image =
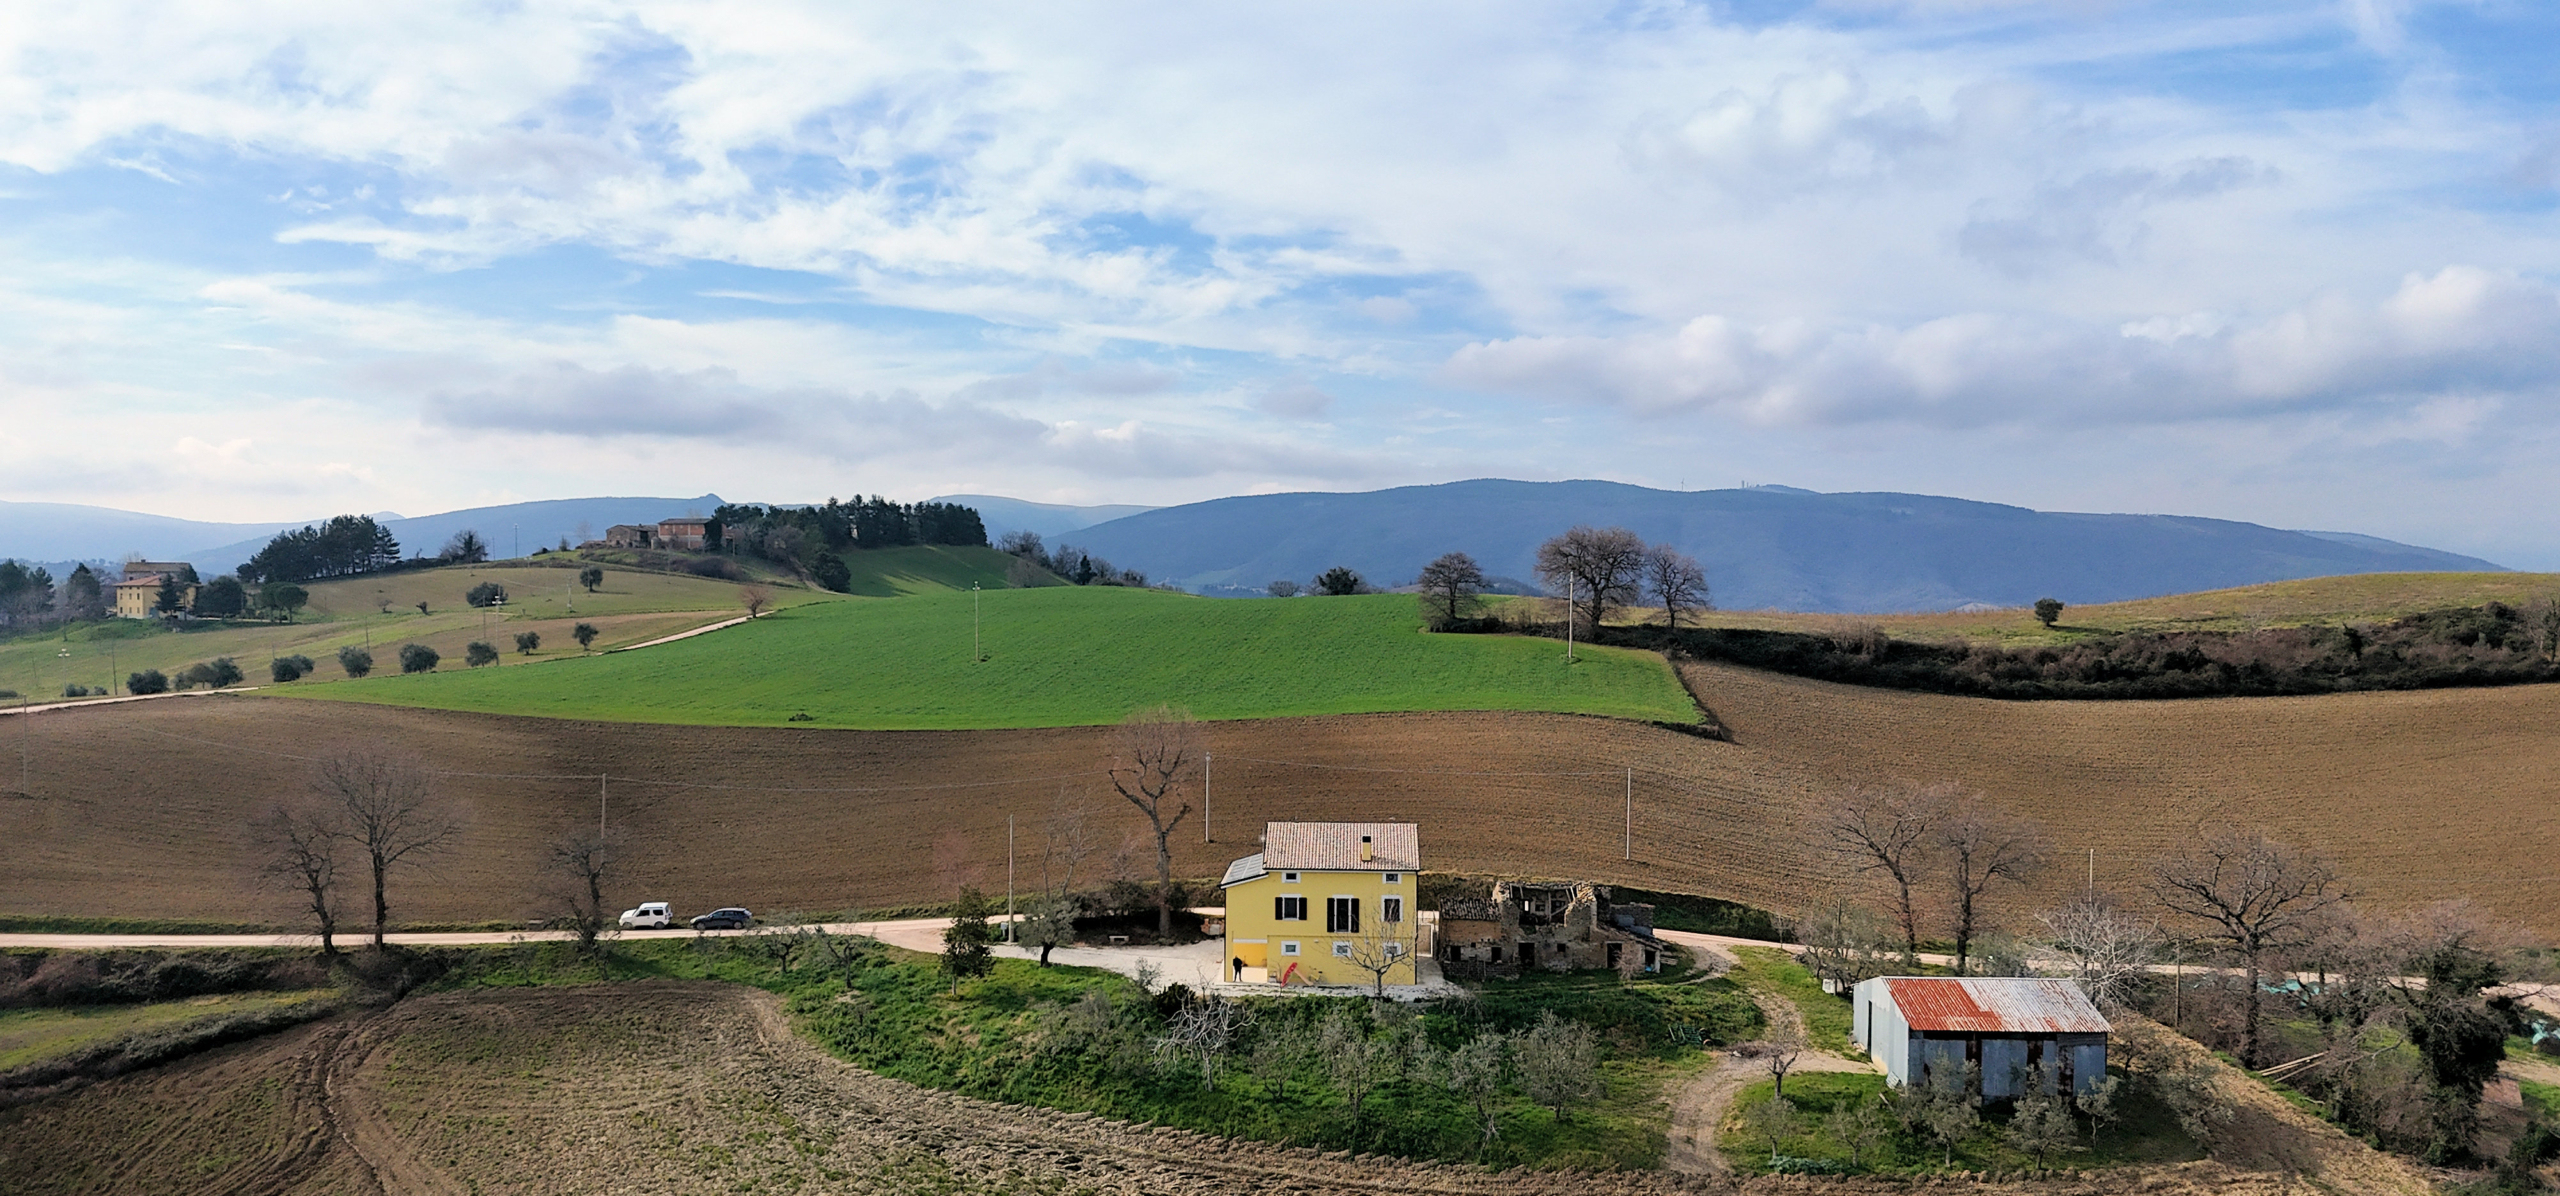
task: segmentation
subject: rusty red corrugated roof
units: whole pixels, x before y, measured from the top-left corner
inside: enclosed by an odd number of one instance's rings
[[[1926,1032],[1994,1033],[2106,1033],[2111,1028],[2082,991],[2068,980],[2027,978],[1978,978],[1896,977],[1884,982],[1910,1029]]]

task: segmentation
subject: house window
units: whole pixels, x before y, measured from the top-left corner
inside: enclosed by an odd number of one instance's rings
[[[1304,896],[1277,896],[1275,900],[1275,920],[1284,921],[1303,921],[1308,919],[1307,900]]]
[[[1299,883],[1300,879],[1300,873],[1293,871],[1288,871],[1283,873],[1283,882],[1291,884]]]
[[[1400,873],[1392,872],[1384,873],[1383,883],[1392,885],[1400,883]]]
[[[1382,922],[1392,924],[1400,923],[1403,919],[1404,898],[1391,895],[1382,898],[1380,914]]]
[[[1295,941],[1284,941],[1281,945],[1281,955],[1286,956],[1300,956],[1300,943]]]
[[[1401,942],[1390,941],[1384,944],[1384,954],[1391,959],[1400,958],[1403,953]]]
[[[1347,896],[1328,897],[1327,906],[1327,929],[1329,933],[1348,933],[1355,934],[1360,932],[1360,898]]]
[[[1346,941],[1335,941],[1332,945],[1334,956],[1342,958],[1348,958],[1352,955],[1353,944]]]

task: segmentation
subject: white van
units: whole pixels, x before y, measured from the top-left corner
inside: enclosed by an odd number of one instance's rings
[[[674,925],[669,903],[661,901],[644,902],[620,915],[619,924],[622,929],[660,929],[669,928]]]

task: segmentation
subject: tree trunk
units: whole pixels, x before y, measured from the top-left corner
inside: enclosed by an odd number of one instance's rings
[[[2259,1065],[2260,957],[2255,951],[2247,956],[2246,965],[2241,1059],[2245,1066],[2256,1069]]]
[[[1050,954],[1056,944],[1044,942],[1041,946],[1039,960],[1040,966],[1045,967],[1051,966],[1050,959]]]
[[[1169,839],[1170,831],[1159,824],[1157,828],[1159,881],[1157,893],[1157,902],[1159,913],[1159,939],[1170,939],[1172,924],[1170,904],[1171,866],[1170,860]]]
[[[384,947],[387,921],[387,904],[385,874],[387,869],[384,863],[377,861],[372,868],[375,912],[373,927],[373,945],[378,950]]]

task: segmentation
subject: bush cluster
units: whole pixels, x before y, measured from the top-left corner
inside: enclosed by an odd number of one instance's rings
[[[0,1009],[153,1002],[235,992],[289,991],[319,987],[327,982],[326,969],[309,954],[215,948],[192,948],[175,951],[37,951],[0,954]]]
[[[316,665],[308,655],[295,654],[273,659],[270,667],[272,680],[277,683],[291,682],[311,673]]]
[[[2382,622],[2235,631],[2142,631],[2090,637],[2067,645],[2016,647],[1966,642],[1928,643],[1894,639],[1873,625],[1850,624],[1822,633],[1715,628],[1603,627],[1594,641],[1672,651],[1688,656],[1849,684],[2009,699],[2130,699],[2285,695],[2531,683],[2560,680],[2560,662],[2526,613],[2497,602],[2479,607],[2439,610]],[[1451,630],[1515,630],[1501,625]]]

